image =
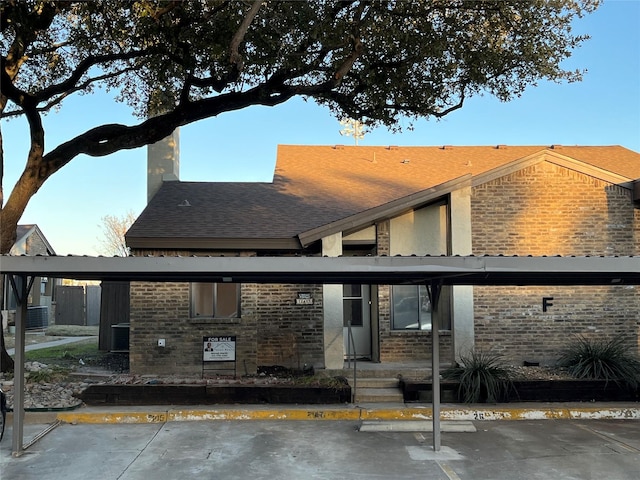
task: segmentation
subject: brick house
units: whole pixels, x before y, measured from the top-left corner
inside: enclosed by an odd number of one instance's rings
[[[35,287],[31,290],[28,301],[29,306],[27,324],[27,328],[37,328],[44,327],[53,322],[55,315],[53,304],[56,288],[59,283],[59,279],[38,276],[33,279]],[[17,225],[16,240],[10,251],[10,255],[37,255],[46,256],[55,255],[55,251],[39,227],[34,224]],[[2,283],[3,289],[1,302],[3,323],[2,328],[7,328],[8,324],[13,323],[15,315],[16,301],[8,280],[5,277]]]
[[[317,256],[364,255],[605,255],[639,255],[640,227],[633,182],[640,177],[640,154],[618,146],[596,147],[531,146],[451,147],[279,146],[272,183],[179,182],[176,136],[149,149],[149,203],[125,237],[133,255]],[[357,357],[383,363],[426,361],[430,356],[430,303],[424,287],[401,285],[298,285],[147,283],[131,284],[130,360],[132,372],[200,374],[203,368],[203,337],[234,336],[238,374],[254,373],[259,366],[279,365],[339,369],[354,347],[347,345],[347,325],[350,321]],[[473,347],[500,351],[516,364],[526,360],[550,364],[572,335],[622,335],[636,353],[640,345],[639,298],[635,286],[590,287],[486,287],[456,286],[445,289],[446,320],[441,332],[441,354],[444,362]],[[166,347],[157,347],[159,337],[166,339]]]

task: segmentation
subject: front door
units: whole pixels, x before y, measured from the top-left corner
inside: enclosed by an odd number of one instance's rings
[[[354,358],[354,346],[355,348],[355,358],[371,358],[371,324],[370,291],[369,285],[348,284],[350,285],[343,285],[343,308],[344,346],[345,358]],[[353,340],[352,344],[349,340],[349,322],[351,322],[351,329]]]

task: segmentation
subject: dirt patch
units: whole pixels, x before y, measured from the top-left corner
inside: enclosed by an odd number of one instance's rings
[[[512,378],[513,381],[542,380],[568,380],[573,378],[567,371],[565,368],[553,366],[511,366]]]

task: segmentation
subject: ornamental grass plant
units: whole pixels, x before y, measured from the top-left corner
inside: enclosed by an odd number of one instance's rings
[[[494,403],[506,399],[511,390],[515,390],[511,379],[512,375],[510,367],[505,364],[503,355],[495,352],[476,350],[472,350],[465,354],[460,356],[460,362],[457,366],[449,368],[442,372],[443,378],[459,382],[458,394],[464,403]]]
[[[568,373],[579,379],[599,379],[607,382],[612,381],[620,385],[626,385],[633,389],[637,389],[640,385],[640,359],[632,354],[626,345],[624,336],[607,339],[593,339],[578,335],[567,347],[558,360],[560,366],[566,368]]]

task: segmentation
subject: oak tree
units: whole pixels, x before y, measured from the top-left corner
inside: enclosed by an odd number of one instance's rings
[[[383,125],[399,131],[399,119],[440,118],[461,107],[469,96],[488,93],[506,102],[540,80],[580,81],[582,72],[565,70],[561,64],[586,37],[571,33],[572,21],[597,8],[598,0],[390,0],[386,1],[332,0],[285,1],[193,0],[96,0],[89,2],[18,0],[4,0],[0,7],[1,48],[0,115],[2,119],[22,118],[29,124],[30,148],[24,154],[25,169],[6,201],[0,189],[0,253],[7,253],[15,240],[17,224],[28,202],[46,180],[80,154],[99,156],[147,145],[168,136],[176,127],[254,105],[275,106],[299,95],[326,107],[335,117],[356,119],[369,127]],[[55,145],[47,145],[41,117],[65,106],[65,99],[100,87],[112,90],[117,100],[129,104],[140,120],[132,125],[112,124],[106,117],[103,124]],[[162,114],[148,116],[149,109]]]

